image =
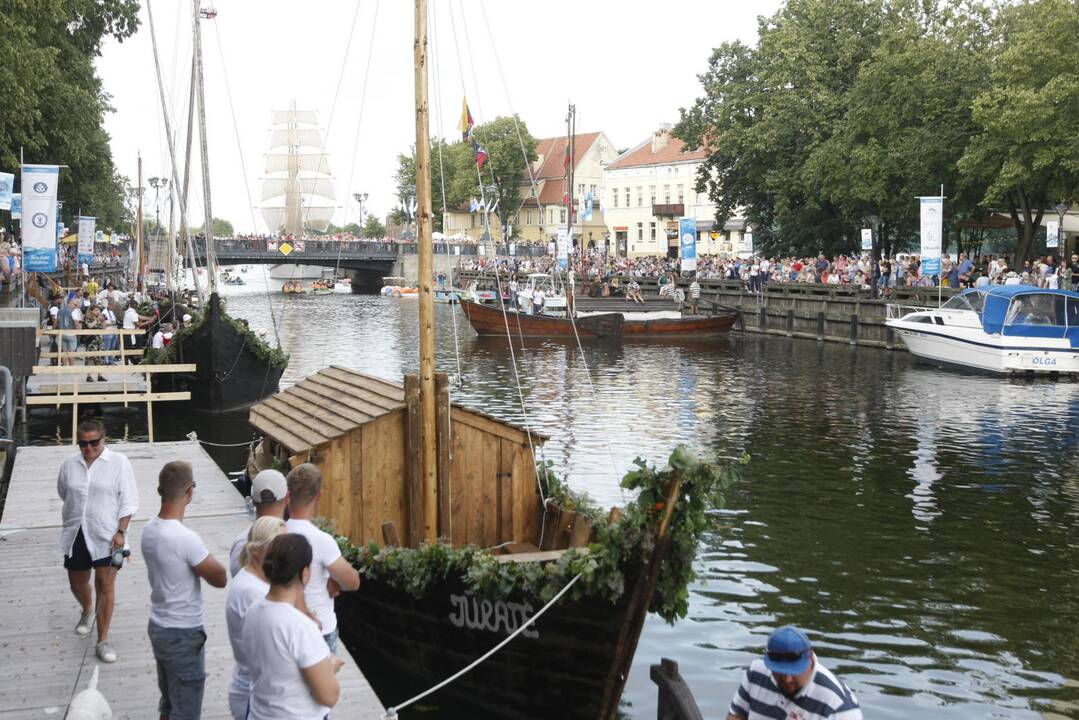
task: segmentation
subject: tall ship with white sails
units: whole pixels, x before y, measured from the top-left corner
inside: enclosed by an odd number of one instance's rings
[[[265,157],[265,174],[262,180],[261,202],[258,207],[267,226],[272,233],[301,238],[308,232],[321,233],[325,232],[337,207],[334,180],[331,174],[322,131],[319,126],[317,112],[310,110],[298,110],[294,101],[288,110],[273,111],[268,152]],[[321,267],[295,264],[281,264],[270,266],[270,278],[286,280],[312,279],[322,277]]]

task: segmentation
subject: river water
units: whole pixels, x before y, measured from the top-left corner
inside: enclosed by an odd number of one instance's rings
[[[664,656],[676,660],[707,718],[723,717],[744,666],[759,655],[770,629],[789,622],[807,629],[822,662],[842,676],[858,696],[868,718],[1008,718],[1079,717],[1079,444],[1079,383],[970,376],[918,365],[905,353],[735,332],[719,341],[675,344],[584,344],[516,340],[513,357],[505,339],[478,339],[457,309],[437,306],[438,367],[461,380],[452,398],[549,435],[542,455],[605,506],[624,502],[617,480],[637,455],[660,463],[679,441],[720,457],[753,456],[701,551],[688,617],[672,627],[649,617],[625,695],[627,717],[655,717],[656,692],[647,668]],[[248,274],[249,286],[226,288],[231,312],[272,336],[271,307],[291,361],[282,382],[285,386],[331,363],[395,379],[417,366],[416,300],[348,295],[267,298],[257,268]],[[205,440],[242,441],[250,435],[243,421],[208,423],[158,406],[158,431],[178,439],[194,427]],[[211,449],[227,471],[240,468],[243,458],[235,450]],[[36,420],[31,429],[37,442],[56,436],[58,422]],[[110,433],[138,438],[146,429],[111,418]]]

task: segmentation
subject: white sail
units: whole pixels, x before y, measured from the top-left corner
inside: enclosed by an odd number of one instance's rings
[[[324,146],[321,131],[316,128],[306,127],[292,129],[277,127],[271,131],[270,148],[287,148],[299,145],[316,147],[320,148]]]
[[[263,179],[259,209],[270,231],[301,235],[307,229],[324,232],[337,208],[335,187],[321,131],[317,125],[317,115],[314,111],[298,110],[294,106],[289,110],[272,112],[273,126],[270,131],[269,148],[265,158],[266,175]]]
[[[297,170],[301,172],[317,172],[329,174],[330,172],[328,157],[321,149],[300,147],[296,153],[280,152],[266,154],[265,172],[269,175],[275,173],[288,172],[290,164],[290,155],[295,159]]]

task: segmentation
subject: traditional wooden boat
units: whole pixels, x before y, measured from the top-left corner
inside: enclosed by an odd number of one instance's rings
[[[190,329],[176,334],[166,350],[168,362],[196,364],[197,370],[194,374],[174,373],[158,373],[153,375],[152,383],[155,391],[187,391],[192,394],[187,406],[196,410],[212,412],[226,412],[244,409],[277,391],[279,381],[287,364],[287,356],[269,347],[241,321],[230,317],[225,313],[217,293],[212,293],[205,313],[200,322]]]
[[[738,319],[738,313],[732,310],[710,315],[692,315],[677,317],[659,317],[647,319],[636,319],[633,312],[608,312],[578,316],[572,321],[564,317],[520,313],[510,309],[504,311],[496,305],[485,305],[465,300],[461,306],[474,330],[481,335],[506,335],[508,322],[510,334],[531,337],[633,338],[642,339],[657,337],[707,337],[729,332]]]

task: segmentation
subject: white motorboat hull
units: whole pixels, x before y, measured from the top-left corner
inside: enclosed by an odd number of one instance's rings
[[[909,322],[899,319],[887,322],[914,356],[941,363],[967,367],[995,373],[1079,373],[1079,349],[1071,348],[1065,340],[1042,338],[1025,338],[987,334],[977,328],[951,327]]]

